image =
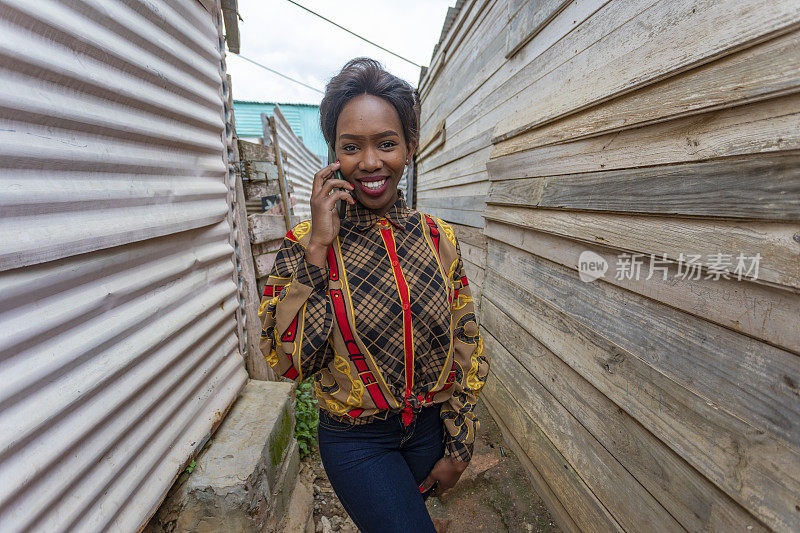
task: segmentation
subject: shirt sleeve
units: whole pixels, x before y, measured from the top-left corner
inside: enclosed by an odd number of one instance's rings
[[[465,273],[459,246],[456,242],[457,257],[450,271],[455,289],[451,306],[451,312],[453,316],[453,347],[456,375],[453,396],[442,405],[441,416],[446,430],[445,443],[445,455],[460,461],[471,461],[475,435],[479,422],[475,414],[475,404],[488,376],[489,364],[483,352],[483,343],[479,333],[471,290]]]
[[[305,261],[305,248],[298,242],[287,236],[282,243],[266,285],[259,310],[261,325],[260,348],[269,365],[274,369],[277,375],[296,380],[301,380],[316,373],[327,365],[333,358],[333,352],[328,341],[333,322],[333,308],[327,293],[328,270]]]

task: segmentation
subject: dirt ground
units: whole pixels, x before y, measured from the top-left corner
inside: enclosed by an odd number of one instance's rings
[[[481,424],[476,441],[473,459],[457,485],[440,498],[432,497],[427,500],[428,509],[440,533],[480,532],[543,533],[547,532],[560,533],[560,529],[554,524],[543,502],[534,491],[522,466],[513,453],[505,444],[499,429],[484,406],[480,401],[477,408]],[[315,531],[319,533],[337,532],[354,533],[358,530],[349,518],[336,497],[326,476],[318,455],[314,453],[303,460],[301,475],[313,483]]]

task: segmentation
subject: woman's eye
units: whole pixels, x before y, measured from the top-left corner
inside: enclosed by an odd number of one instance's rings
[[[383,149],[389,149],[394,147],[398,143],[396,143],[392,141],[384,141],[386,142],[381,143],[380,147]]]
[[[342,147],[342,150],[346,152],[351,152],[355,150],[356,148],[355,146],[351,144],[352,145],[346,145]]]

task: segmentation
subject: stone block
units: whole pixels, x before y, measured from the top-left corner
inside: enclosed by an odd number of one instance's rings
[[[216,432],[196,459],[196,469],[190,474],[181,475],[155,516],[163,531],[172,532],[256,532],[273,531],[277,523],[283,518],[299,468],[299,451],[294,435],[294,396],[295,384],[250,380]]]

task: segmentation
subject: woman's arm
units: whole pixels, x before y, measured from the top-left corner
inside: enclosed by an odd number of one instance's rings
[[[332,177],[340,165],[338,161],[323,168],[314,175],[311,200],[312,222],[302,222],[287,233],[270,274],[259,311],[262,327],[260,347],[265,358],[278,375],[292,379],[302,379],[319,371],[333,358],[333,352],[327,341],[333,324],[332,306],[327,294],[328,271],[325,260],[325,254],[338,234],[340,222],[335,212],[335,202],[340,199],[354,204],[353,198],[346,191],[334,191],[335,187],[352,190],[353,186],[345,181]],[[299,241],[311,232],[307,248]]]
[[[305,249],[294,234],[306,224],[302,223],[288,234],[282,244],[266,286],[259,311],[262,327],[260,347],[265,358],[278,375],[292,379],[302,379],[317,372],[332,360],[333,354],[327,341],[333,324],[333,308],[327,296],[327,270],[307,261]]]
[[[479,423],[474,411],[475,403],[488,375],[489,363],[483,352],[483,344],[479,334],[471,291],[464,269],[459,246],[456,240],[455,244],[457,256],[450,270],[455,289],[451,306],[454,328],[452,337],[456,376],[452,398],[443,403],[440,414],[446,431],[445,442],[445,456],[437,462],[419,488],[423,493],[433,488],[431,494],[438,496],[455,485],[472,458],[475,436]]]
[[[447,433],[445,456],[461,462],[469,462],[472,456],[476,429],[479,424],[474,411],[477,398],[485,383],[489,368],[489,363],[483,352],[483,343],[478,331],[478,327],[471,290],[464,269],[459,246],[456,241],[457,259],[451,271],[455,289],[451,309],[453,320],[453,349],[456,373],[456,380],[452,397],[442,405],[441,414]]]

